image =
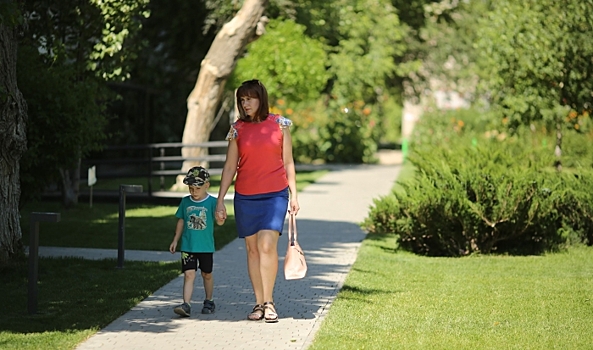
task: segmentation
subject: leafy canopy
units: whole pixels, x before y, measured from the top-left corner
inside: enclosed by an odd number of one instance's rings
[[[267,33],[249,45],[245,57],[239,61],[231,79],[231,87],[236,87],[242,81],[256,78],[264,82],[269,94],[272,99],[285,98],[290,101],[297,102],[316,99],[327,83],[328,75],[326,68],[327,56],[321,43],[304,35],[305,27],[290,20],[271,20],[267,27]]]
[[[491,93],[494,104],[499,105],[512,124],[527,124],[534,120],[556,119],[558,115],[558,105],[581,112],[592,109],[593,77],[593,43],[590,39],[593,35],[593,0],[572,0],[559,2],[552,0],[503,0],[491,3],[491,9],[479,22],[479,39],[476,43],[483,75],[484,89]]]

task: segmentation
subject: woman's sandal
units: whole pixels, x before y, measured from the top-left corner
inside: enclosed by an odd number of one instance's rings
[[[273,323],[278,322],[278,316],[273,302],[269,301],[271,302],[265,302],[263,305],[264,309],[270,311],[267,313],[264,312],[264,316],[263,317],[265,322],[268,323]]]
[[[256,304],[253,308],[252,312],[247,317],[249,320],[256,321],[262,320],[264,317],[264,305],[260,304]]]

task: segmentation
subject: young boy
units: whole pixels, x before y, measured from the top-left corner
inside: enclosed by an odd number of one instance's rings
[[[214,243],[214,219],[218,225],[223,225],[225,220],[216,218],[215,214],[217,199],[211,196],[207,192],[210,184],[208,171],[202,167],[198,166],[190,169],[183,181],[188,187],[190,195],[184,197],[181,202],[175,215],[178,219],[173,240],[169,247],[170,253],[175,253],[180,237],[181,264],[184,276],[183,297],[183,303],[173,309],[175,313],[188,318],[191,313],[191,301],[196,273],[198,266],[201,271],[206,297],[203,303],[202,314],[212,314],[215,310],[215,305],[213,301],[213,276],[212,278]]]

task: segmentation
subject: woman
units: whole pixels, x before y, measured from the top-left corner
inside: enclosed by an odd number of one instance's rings
[[[287,210],[296,215],[299,210],[296,186],[296,177],[289,126],[293,123],[287,118],[269,113],[268,94],[263,84],[257,80],[242,82],[236,93],[237,104],[240,116],[238,121],[232,124],[227,139],[229,143],[218,196],[217,214],[222,221],[227,215],[223,200],[236,174],[234,206],[238,236],[245,239],[248,271],[257,302],[247,319],[256,321],[263,319],[267,322],[277,322],[278,318],[273,299],[273,293],[278,267],[277,243],[282,231]]]

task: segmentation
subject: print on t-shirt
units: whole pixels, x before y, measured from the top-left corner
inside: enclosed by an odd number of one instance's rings
[[[205,208],[201,207],[188,207],[186,211],[191,212],[189,215],[189,219],[187,223],[189,229],[200,230],[204,230],[207,226],[207,217]],[[196,214],[197,211],[197,216]]]

